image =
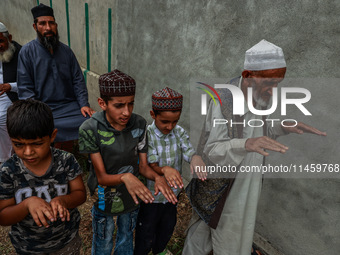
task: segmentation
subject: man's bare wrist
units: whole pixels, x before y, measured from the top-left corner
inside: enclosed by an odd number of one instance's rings
[[[125,179],[129,177],[127,176],[132,173],[125,173],[121,175],[120,179],[124,184],[125,182],[123,181],[127,180]]]

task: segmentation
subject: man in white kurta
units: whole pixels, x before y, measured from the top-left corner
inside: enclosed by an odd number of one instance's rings
[[[12,150],[11,142],[7,132],[6,125],[6,120],[7,108],[11,105],[13,101],[17,100],[17,84],[16,80],[17,66],[18,53],[21,47],[19,44],[12,40],[12,36],[8,32],[6,26],[0,22],[0,163],[5,161],[11,156]]]
[[[3,93],[0,97],[0,135],[1,139],[0,144],[0,163],[4,162],[5,161],[11,156],[11,152],[12,148],[10,139],[7,132],[6,125],[6,119],[7,109],[12,103],[12,102],[8,97],[6,93]],[[0,84],[3,84],[3,72],[2,63],[0,60]],[[12,86],[11,90],[13,91],[17,87]]]
[[[262,185],[262,173],[238,173],[220,212],[217,226],[213,228],[211,223],[217,212],[210,215],[204,211],[205,206],[200,206],[200,200],[196,199],[194,190],[203,183],[197,180],[192,181],[194,185],[189,184],[187,191],[194,210],[183,251],[184,255],[198,255],[209,254],[213,249],[214,255],[242,255],[257,254],[252,249],[252,244],[256,218],[257,207]],[[301,131],[314,133],[320,135],[326,134],[299,122],[295,127],[282,127],[280,122],[267,123],[267,127],[253,127],[262,121],[262,116],[255,115],[250,111],[246,102],[244,114],[238,118],[245,122],[240,137],[229,137],[227,125],[213,125],[214,119],[227,119],[220,106],[210,103],[206,117],[205,132],[209,134],[202,153],[214,164],[221,166],[235,166],[240,171],[246,166],[260,166],[264,161],[264,156],[270,155],[264,150],[270,150],[283,153],[289,148],[274,140],[276,136],[285,134],[290,132],[301,133]],[[241,89],[247,102],[247,87],[253,87],[253,104],[256,109],[266,109],[270,104],[272,93],[272,89],[278,86],[279,82],[283,80],[286,69],[286,65],[283,54],[282,49],[266,41],[262,41],[247,51],[244,69],[241,76],[234,85]],[[207,194],[217,194],[224,191],[218,188]],[[247,125],[248,121],[258,119],[257,124]]]
[[[11,156],[11,152],[12,148],[10,139],[7,132],[6,125],[6,119],[7,109],[12,103],[10,99],[8,97],[6,93],[3,93],[0,97],[0,135],[1,139],[0,144],[0,163],[4,162],[5,161]],[[2,63],[0,60],[0,84],[4,83],[3,82],[3,72]],[[12,90],[16,89],[12,86]]]

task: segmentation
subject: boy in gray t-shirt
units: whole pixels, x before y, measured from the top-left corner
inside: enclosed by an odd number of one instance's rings
[[[17,254],[40,254],[62,252],[73,255],[79,254],[81,242],[78,232],[80,220],[80,215],[76,207],[86,201],[86,192],[81,176],[82,170],[72,154],[50,147],[56,136],[57,131],[54,127],[53,116],[49,107],[44,103],[30,99],[17,101],[8,109],[7,118],[7,129],[12,142],[15,154],[0,167],[0,225],[11,225],[10,237]]]

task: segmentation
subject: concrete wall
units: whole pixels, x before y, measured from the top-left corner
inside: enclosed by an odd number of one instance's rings
[[[301,136],[293,135],[278,139],[291,148],[284,156],[272,152],[267,163],[278,164],[339,163],[339,139],[338,130],[340,126],[338,115],[339,78],[340,26],[340,1],[294,0],[281,1],[265,0],[216,1],[190,0],[186,1],[172,0],[161,1],[153,0],[115,0],[91,1],[69,0],[71,35],[71,47],[75,52],[82,67],[86,68],[85,25],[84,2],[89,3],[90,23],[90,76],[88,85],[91,96],[91,104],[95,105],[98,89],[96,84],[98,75],[107,71],[107,8],[112,8],[112,16],[113,30],[112,65],[134,77],[137,82],[136,112],[141,114],[151,121],[148,113],[151,105],[151,93],[168,85],[184,94],[184,107],[180,124],[189,130],[189,106],[190,100],[189,85],[194,79],[230,78],[240,75],[242,70],[245,50],[264,38],[283,48],[287,63],[287,78],[310,78],[302,84],[312,92],[312,99],[306,106],[314,116],[308,118],[295,109],[289,109],[289,115],[293,118],[305,121],[327,132],[328,138],[314,137],[310,135]],[[256,231],[284,254],[293,255],[340,254],[340,233],[339,223],[340,214],[340,179],[292,179],[265,179],[259,207]],[[1,0],[0,20],[6,24],[16,39],[21,43],[25,43],[34,38],[30,8],[37,3],[33,0]],[[62,41],[67,43],[65,12],[65,0],[54,0],[53,3]],[[48,4],[50,1],[39,1]]]
[[[340,19],[338,15],[340,8],[340,1],[253,1],[249,0],[233,1],[155,1],[118,1],[118,48],[117,63],[120,68],[137,78],[138,87],[137,105],[141,105],[141,113],[150,107],[150,101],[144,98],[150,98],[151,92],[162,87],[169,86],[182,92],[185,98],[182,125],[188,128],[189,96],[189,85],[192,79],[199,78],[232,77],[239,76],[243,68],[244,52],[250,47],[264,38],[282,47],[288,64],[287,78],[339,78],[340,59],[338,55],[340,34],[339,25]],[[256,231],[281,252],[288,255],[327,254],[339,254],[340,248],[339,240],[340,234],[338,221],[340,214],[339,192],[340,188],[338,179],[265,179],[259,207]],[[309,135],[298,137],[294,135],[279,140],[290,147],[288,155],[278,155],[272,152],[267,161],[272,164],[281,163],[287,165],[291,163],[339,163],[339,137],[337,131],[340,127],[337,111],[337,98],[340,94],[339,82],[312,83],[306,87],[311,90],[313,98],[307,107],[314,115],[309,118],[293,111],[288,112],[292,118],[298,118],[328,132],[328,138],[313,137]]]
[[[89,68],[87,84],[90,91],[95,92],[89,95],[89,99],[91,106],[97,110],[100,109],[97,102],[97,98],[99,94],[98,85],[98,75],[108,72],[108,35],[108,9],[112,8],[111,21],[112,31],[111,35],[112,45],[110,53],[111,55],[111,69],[113,70],[116,66],[116,33],[116,0],[106,1],[100,1],[90,0],[86,1],[80,0],[68,0],[70,37],[70,45],[77,57],[79,64],[86,70],[88,66],[87,61],[89,56]],[[1,0],[0,19],[7,27],[12,34],[14,40],[18,41],[22,45],[36,38],[36,34],[33,28],[33,20],[31,12],[31,8],[37,5],[37,0],[27,0],[21,1]],[[58,28],[59,35],[62,42],[68,45],[67,21],[66,16],[66,0],[53,0],[52,5]],[[88,55],[86,49],[85,3],[88,3],[89,31],[89,42],[90,54]],[[38,2],[50,6],[51,2],[48,0],[41,0]]]

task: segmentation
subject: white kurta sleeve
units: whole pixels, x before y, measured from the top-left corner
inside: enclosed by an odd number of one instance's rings
[[[9,91],[14,92],[18,92],[17,83],[15,82],[11,82],[9,83],[11,87],[11,90]]]
[[[212,101],[210,102],[206,118],[206,132],[210,133],[206,144],[203,151],[214,164],[222,165],[226,165],[237,166],[241,163],[245,156],[247,152],[245,149],[245,143],[248,138],[242,139],[232,139],[228,136],[228,132],[226,124],[219,124],[214,126],[214,119],[224,119],[219,105],[215,106]]]

